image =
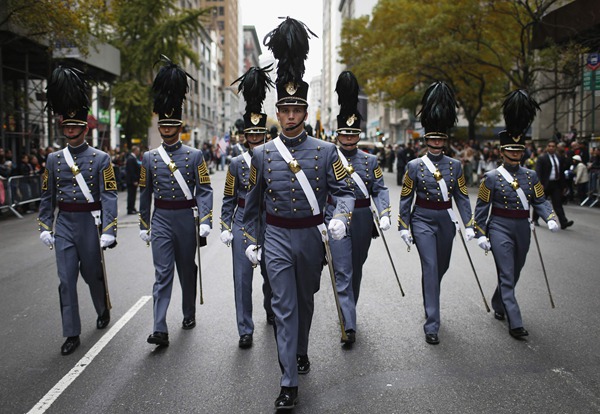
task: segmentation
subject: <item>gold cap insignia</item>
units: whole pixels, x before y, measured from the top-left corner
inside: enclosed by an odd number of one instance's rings
[[[352,114],[351,116],[347,118],[346,123],[346,125],[350,127],[351,126],[354,124],[357,118],[355,114]]]
[[[437,168],[433,175],[436,180],[436,181],[440,181],[442,179],[442,175],[440,171]]]
[[[66,113],[68,114],[67,115],[71,118],[75,116],[76,115],[76,111],[70,111]]]
[[[260,114],[251,113],[250,120],[253,125],[258,125],[262,117],[262,115]]]
[[[290,95],[294,95],[297,91],[298,89],[297,85],[293,82],[288,82],[285,86],[285,88],[286,92]]]
[[[289,169],[295,174],[298,173],[301,169],[301,167],[297,161],[298,160],[292,159],[288,164]]]
[[[517,136],[519,137],[512,137],[512,140],[516,143],[520,142],[521,136]]]

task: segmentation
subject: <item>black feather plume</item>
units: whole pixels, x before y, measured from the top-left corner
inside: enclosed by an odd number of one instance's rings
[[[231,85],[239,82],[238,91],[242,93],[246,103],[245,112],[248,113],[255,113],[257,114],[262,112],[262,104],[266,97],[266,91],[275,85],[273,83],[268,73],[272,70],[272,64],[262,68],[252,67],[243,75],[234,81]]]
[[[47,105],[54,113],[61,114],[65,114],[81,110],[82,108],[89,109],[90,103],[88,93],[89,89],[88,76],[78,69],[61,66],[58,66],[52,73],[47,86]]]
[[[420,113],[420,119],[421,123],[424,128],[426,133],[433,132],[438,132],[446,134],[449,129],[453,127],[457,119],[457,115],[456,111],[457,105],[454,93],[450,87],[446,83],[438,81],[429,86],[424,95],[421,102],[422,106]]]
[[[301,83],[305,70],[305,61],[308,55],[310,34],[317,37],[304,23],[289,17],[287,17],[280,25],[265,36],[263,44],[271,50],[274,56],[278,61],[276,82],[284,84],[290,82]]]
[[[531,98],[526,90],[516,90],[507,95],[507,96],[503,103],[503,113],[506,125],[506,129],[510,137],[519,137],[529,128],[535,117],[537,112],[540,108],[536,101]]]
[[[154,104],[153,108],[153,112],[158,113],[169,113],[176,109],[181,108],[186,94],[189,89],[187,77],[195,81],[195,79],[163,54],[160,59],[164,64],[160,69],[154,80],[152,87]]]
[[[357,79],[351,71],[343,71],[339,76],[337,81],[335,90],[338,95],[338,103],[340,106],[340,116],[347,117],[355,114],[360,120],[362,117],[358,111],[358,103],[359,87]]]

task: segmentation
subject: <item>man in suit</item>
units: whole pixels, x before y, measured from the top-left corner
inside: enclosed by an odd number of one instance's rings
[[[562,194],[565,183],[565,178],[563,172],[565,169],[564,160],[556,154],[557,144],[556,140],[550,140],[547,145],[545,153],[539,157],[536,166],[536,172],[543,187],[546,198],[551,200],[554,211],[558,218],[562,229],[572,226],[575,222],[567,219],[562,204]],[[533,217],[536,224],[539,217],[535,212]]]
[[[126,174],[127,196],[127,214],[136,214],[138,213],[135,207],[137,191],[139,184],[141,165],[139,161],[139,156],[140,150],[138,146],[132,146],[131,152],[128,155],[126,161]]]

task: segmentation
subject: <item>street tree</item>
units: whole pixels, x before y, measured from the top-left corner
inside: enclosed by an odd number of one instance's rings
[[[200,60],[196,51],[198,46],[189,41],[200,34],[205,20],[212,12],[212,8],[200,9],[180,9],[176,0],[113,0],[111,4],[114,22],[114,37],[112,42],[121,51],[121,75],[114,85],[112,93],[114,97],[116,109],[120,111],[120,125],[130,147],[132,137],[146,138],[152,117],[152,106],[150,89],[156,69],[155,65],[162,54],[167,56],[174,62],[181,64],[188,61],[197,67]]]
[[[106,34],[104,30],[109,19],[105,0],[63,0],[59,1],[39,0],[2,0],[0,7],[0,27],[4,27],[25,38],[36,40],[48,46],[49,53],[53,48],[66,46],[79,49],[84,56],[96,42],[105,38]],[[1,41],[11,41],[17,37],[9,37]]]
[[[560,78],[565,83],[553,92],[572,90],[574,66],[571,58],[582,50],[571,46],[566,53],[563,46],[550,45],[540,52],[533,48],[533,28],[556,0],[523,1],[519,0],[500,0],[485,2],[475,2],[468,0],[414,1],[408,0],[380,0],[370,16],[344,22],[340,54],[343,62],[354,71],[365,86],[366,92],[379,98],[403,107],[415,109],[423,90],[434,80],[444,80],[455,90],[463,114],[468,122],[468,137],[473,140],[478,125],[490,125],[500,120],[500,104],[503,95],[516,87],[527,89],[534,94],[551,90],[535,81],[544,74],[561,72]],[[541,100],[548,100],[552,94],[547,94]]]

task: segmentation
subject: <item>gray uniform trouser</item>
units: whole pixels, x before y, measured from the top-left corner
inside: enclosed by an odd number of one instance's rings
[[[308,353],[308,341],[314,306],[314,294],[319,288],[320,278],[324,254],[322,240],[317,228],[291,229],[280,228],[272,225],[267,225],[265,234],[264,255],[273,296],[271,304],[275,319],[275,334],[279,361],[282,372],[280,386],[293,387],[298,386],[297,354],[303,355]]]
[[[83,279],[88,284],[93,304],[98,316],[106,310],[106,293],[101,262],[98,233],[98,229],[90,212],[68,212],[60,211],[57,218],[55,228],[55,249],[58,274],[60,282],[59,287],[59,292],[63,330],[63,337],[80,336],[81,324],[78,305],[77,280],[80,272]]]
[[[515,295],[515,288],[526,260],[526,256],[530,247],[531,235],[528,219],[517,219],[492,216],[488,228],[488,234],[496,266],[498,278],[498,285],[492,297],[492,306],[496,312],[505,313],[511,329],[523,326],[520,310]]]
[[[329,240],[333,261],[339,300],[346,330],[356,330],[356,305],[359,297],[363,266],[367,258],[372,236],[373,217],[369,208],[354,208],[349,235],[340,240],[335,240],[330,236]]]
[[[195,262],[196,246],[196,228],[192,209],[170,210],[157,208],[154,212],[151,224],[151,235],[153,259],[155,270],[155,282],[153,288],[154,312],[154,332],[161,332],[168,333],[166,318],[167,310],[170,302],[174,275],[174,269],[176,264],[182,292],[182,302],[183,318],[190,318],[195,317],[197,288],[197,267]]]
[[[437,334],[440,326],[440,288],[442,279],[449,266],[453,242],[456,232],[456,228],[449,215],[447,210],[439,210],[427,209],[416,206],[411,219],[413,237],[419,253],[422,270],[422,287],[426,321],[424,325],[425,334]]]
[[[239,335],[252,334],[254,330],[254,324],[252,318],[252,313],[253,309],[252,302],[252,287],[253,273],[254,269],[251,263],[245,255],[245,249],[247,245],[244,241],[245,237],[242,230],[242,226],[234,221],[232,228],[233,239],[232,244],[233,267],[234,293],[237,325]]]

